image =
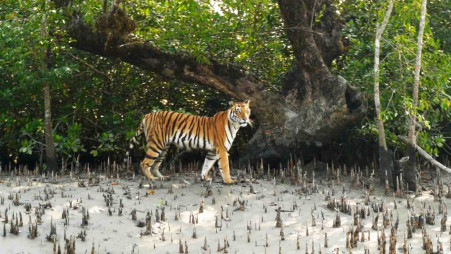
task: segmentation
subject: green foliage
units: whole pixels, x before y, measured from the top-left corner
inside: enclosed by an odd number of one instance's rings
[[[93,148],[90,153],[95,157],[99,156],[103,153],[114,152],[120,150],[120,147],[117,146],[117,139],[118,137],[113,134],[109,132],[104,132],[100,134],[97,134],[95,138],[99,144],[99,145],[93,147]]]
[[[430,14],[431,12],[430,19],[430,25],[434,38],[436,38],[441,45],[440,48],[449,54],[451,51],[451,35],[449,30],[451,26],[451,0],[435,0],[430,2],[429,2],[427,7]]]
[[[57,90],[64,81],[71,78],[77,67],[73,62],[66,62],[63,53],[68,47],[61,31],[55,28],[63,25],[63,14],[50,5],[50,1],[18,1],[6,0],[0,6],[0,67],[1,85],[0,99],[4,105],[0,109],[0,130],[3,147],[13,150],[17,149],[21,153],[29,154],[42,148],[43,136],[43,114],[42,83],[47,82],[51,84],[53,91]],[[53,63],[50,70],[47,70],[44,56],[47,49],[52,52],[51,59]],[[53,36],[50,38],[48,31],[52,31]],[[8,155],[17,155],[15,151]]]
[[[19,150],[20,153],[23,153],[31,155],[32,153],[32,149],[34,145],[34,142],[26,139],[25,139],[21,141],[20,146],[21,146]]]
[[[62,136],[55,133],[53,136],[56,151],[66,157],[75,157],[75,155],[81,152],[86,152],[82,143],[80,133],[81,135],[82,127],[80,124],[75,123],[68,126],[66,135]]]
[[[61,13],[55,11],[50,8],[43,9],[43,1],[16,1],[8,0],[0,4],[0,54],[0,98],[2,105],[0,109],[0,146],[3,151],[0,155],[2,161],[17,160],[20,154],[34,154],[42,156],[44,137],[43,123],[44,109],[42,82],[46,81],[51,84],[52,112],[56,150],[60,158],[74,160],[81,154],[101,159],[107,156],[118,159],[122,159],[129,140],[134,134],[141,118],[146,113],[158,110],[172,110],[204,115],[211,115],[226,108],[229,98],[225,98],[222,94],[207,87],[173,81],[164,81],[156,76],[124,63],[95,56],[69,47],[64,32]],[[101,11],[96,1],[83,1],[82,7],[93,11],[86,12],[86,18],[91,14],[91,19]],[[55,36],[51,37],[41,34],[44,13],[48,19]],[[44,57],[43,53],[48,45],[51,51],[50,69],[42,68]]]
[[[421,5],[421,1],[395,1],[394,10],[382,38],[380,71],[381,79],[381,94],[382,116],[386,130],[389,145],[397,147],[404,146],[397,141],[396,135],[407,135],[407,127],[410,116],[414,111],[412,107],[412,89],[417,43],[417,30]],[[430,25],[438,19],[442,20],[443,16],[436,17],[440,12],[431,8],[428,15],[424,38],[421,77],[419,91],[419,105],[417,109],[417,118],[419,123],[418,144],[433,155],[437,155],[446,142],[444,135],[449,137],[450,131],[448,124],[451,114],[450,102],[451,86],[449,80],[451,73],[451,55],[441,50],[440,42],[443,34],[439,34],[434,38]],[[367,136],[377,141],[377,128],[374,116],[373,86],[374,42],[376,24],[381,22],[385,14],[387,1],[365,1],[346,1],[342,6],[342,10],[347,17],[347,26],[345,32],[354,46],[336,62],[336,70],[353,84],[360,87],[362,91],[366,91],[371,114],[363,124],[358,132],[357,136]],[[441,4],[441,1],[429,1],[431,6]]]
[[[289,45],[285,39],[278,5],[271,1],[251,0],[246,1],[230,0],[218,2],[188,0],[188,1],[137,1],[128,3],[126,9],[134,18],[138,27],[137,36],[143,39],[151,39],[151,42],[168,51],[177,52],[183,51],[196,57],[197,61],[208,63],[209,59],[213,58],[227,64],[238,64],[268,81],[275,83],[291,66]]]
[[[51,5],[54,1],[4,0],[0,5],[0,159],[4,162],[18,159],[22,155],[42,156],[44,139],[43,117],[44,113],[42,83],[47,81],[51,88],[54,138],[59,159],[74,160],[81,156],[87,160],[122,159],[129,140],[133,135],[142,116],[146,113],[157,110],[172,110],[202,115],[211,115],[226,108],[229,98],[205,86],[163,80],[158,76],[113,59],[107,59],[71,48],[65,35],[65,21],[63,11],[72,12],[71,8],[58,10]],[[292,64],[291,47],[285,36],[278,6],[274,1],[249,0],[201,1],[190,0],[156,1],[129,0],[123,3],[123,7],[138,25],[133,35],[168,51],[192,54],[200,63],[216,59],[222,63],[240,65],[269,83],[268,89],[280,88],[280,80]],[[420,145],[433,154],[445,151],[450,132],[449,120],[451,116],[449,34],[449,0],[434,0],[429,3],[428,25],[426,29],[418,112],[417,116],[422,127],[418,138]],[[411,92],[420,0],[410,1],[396,1],[394,12],[383,36],[381,62],[381,98],[384,111],[382,113],[390,146],[399,146],[395,135],[405,135],[411,107]],[[338,3],[340,14],[347,19],[345,33],[350,39],[354,47],[334,63],[334,70],[366,93],[370,109],[368,117],[353,134],[356,139],[377,139],[377,130],[372,112],[374,38],[376,23],[382,21],[387,1],[345,0]],[[87,23],[95,27],[95,18],[102,13],[102,3],[94,0],[73,2]],[[48,48],[51,52],[49,69],[45,64],[44,53]],[[239,139],[234,145],[232,153],[242,148],[245,142]],[[248,138],[248,133],[240,132],[240,137]],[[43,29],[52,32],[44,34]]]

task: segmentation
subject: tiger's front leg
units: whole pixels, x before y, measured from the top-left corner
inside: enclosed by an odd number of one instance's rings
[[[208,181],[209,180],[209,176],[208,175],[210,170],[219,157],[215,152],[208,152],[204,161],[204,163],[202,169],[202,175],[201,173],[202,178],[204,181]]]
[[[219,167],[223,180],[224,183],[230,184],[236,182],[231,179],[230,174],[229,162],[227,150],[223,148],[222,149],[218,149],[219,161]]]

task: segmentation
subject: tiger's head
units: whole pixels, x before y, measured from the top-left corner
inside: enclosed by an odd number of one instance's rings
[[[250,118],[251,111],[249,105],[250,102],[251,101],[247,100],[243,102],[232,102],[234,101],[229,102],[230,107],[229,120],[240,125],[240,127],[244,127],[248,124],[252,125]]]

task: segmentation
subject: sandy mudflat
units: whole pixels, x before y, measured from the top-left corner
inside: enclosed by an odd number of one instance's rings
[[[147,187],[139,188],[139,179],[108,179],[101,173],[99,186],[78,187],[78,182],[66,176],[58,178],[56,185],[49,179],[43,180],[36,176],[29,187],[26,176],[22,176],[18,187],[17,177],[13,177],[8,188],[9,175],[3,175],[0,179],[0,197],[4,198],[4,204],[0,206],[1,216],[0,221],[4,221],[7,207],[10,221],[13,213],[17,215],[22,212],[23,224],[18,235],[10,235],[10,222],[6,226],[6,237],[3,237],[3,223],[0,224],[0,253],[53,253],[53,243],[46,240],[46,235],[50,233],[50,225],[51,217],[56,224],[58,244],[64,253],[64,220],[62,216],[63,209],[68,208],[71,200],[73,205],[69,210],[69,224],[66,228],[66,237],[79,235],[82,229],[82,207],[89,211],[90,216],[86,230],[86,241],[76,238],[76,253],[90,253],[94,242],[95,253],[179,253],[179,240],[188,245],[188,253],[218,253],[218,241],[221,249],[224,247],[224,238],[229,241],[228,253],[265,253],[266,235],[268,239],[267,253],[279,253],[279,242],[282,253],[306,253],[306,245],[311,254],[313,244],[315,253],[336,253],[336,247],[342,253],[350,253],[345,247],[346,233],[352,226],[353,219],[351,215],[340,213],[342,226],[338,228],[331,227],[337,212],[326,208],[325,192],[334,189],[336,194],[332,198],[341,198],[344,184],[347,200],[353,210],[359,202],[361,207],[365,207],[364,203],[365,191],[361,189],[351,189],[349,177],[344,177],[344,182],[332,185],[330,180],[318,184],[319,193],[307,194],[300,194],[301,187],[288,184],[277,183],[275,196],[273,181],[259,180],[253,184],[254,193],[250,193],[249,183],[228,186],[218,183],[211,183],[212,195],[205,198],[206,188],[199,183],[194,183],[193,176],[178,176],[168,181],[156,183],[155,194],[146,196]],[[438,236],[443,244],[444,253],[450,253],[449,221],[445,233],[440,232],[439,202],[425,191],[422,196],[414,200],[415,212],[419,214],[423,206],[435,209],[435,225],[426,225],[426,229],[436,251]],[[386,207],[393,212],[394,221],[399,215],[398,241],[397,245],[398,253],[402,253],[402,247],[408,215],[407,203],[406,199],[396,199],[398,211],[394,209],[393,197],[384,197],[382,188],[376,189],[375,195],[370,196],[372,202],[379,204],[385,199]],[[377,246],[377,232],[371,228],[374,211],[369,206],[370,214],[363,222],[366,239],[369,230],[371,241],[358,242],[352,253],[364,253],[365,246],[372,253],[379,253]],[[38,236],[34,239],[28,239],[29,214],[25,212],[25,203],[31,204],[32,208],[30,213],[32,222],[36,220],[35,212],[37,205],[48,203],[53,207],[45,209],[41,223],[38,227]],[[146,228],[137,226],[137,222],[132,220],[131,211],[136,208],[138,221],[145,221],[146,213],[152,211],[152,235],[140,235]],[[412,248],[410,253],[426,253],[422,248],[422,237],[421,230],[417,230],[407,242]],[[279,206],[282,210],[281,215],[285,240],[281,241],[281,228],[276,228],[276,210]],[[156,209],[161,206],[165,206],[166,221],[156,222]],[[104,198],[108,191],[114,190],[110,217]],[[11,193],[14,198],[17,192],[20,197],[17,207],[8,197]],[[124,206],[122,216],[118,216],[119,202],[121,198]],[[387,254],[391,226],[385,229],[387,240]],[[240,211],[239,206],[238,199],[245,202],[245,211]],[[204,199],[204,212],[199,214],[199,205]],[[325,232],[328,234],[328,248],[324,247]],[[190,223],[191,214],[197,220],[197,224]],[[296,248],[298,234],[300,238],[300,251]],[[207,250],[203,249],[205,236],[208,244]],[[316,226],[312,226],[312,213],[315,218]],[[197,238],[193,238],[193,228],[196,228]],[[44,189],[50,194],[47,201]],[[382,218],[379,218],[379,227],[382,228]],[[179,211],[180,219],[174,220]],[[169,194],[169,190],[172,185],[173,194]],[[223,218],[221,221],[221,206],[223,210]],[[305,236],[307,226],[309,235]],[[163,231],[165,240],[161,240]],[[117,181],[118,185],[111,185]]]

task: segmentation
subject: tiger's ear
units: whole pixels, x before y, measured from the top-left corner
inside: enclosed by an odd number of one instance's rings
[[[243,102],[246,104],[249,105],[250,101],[251,100],[247,100]]]
[[[233,106],[234,105],[234,101],[229,101],[229,106]]]

